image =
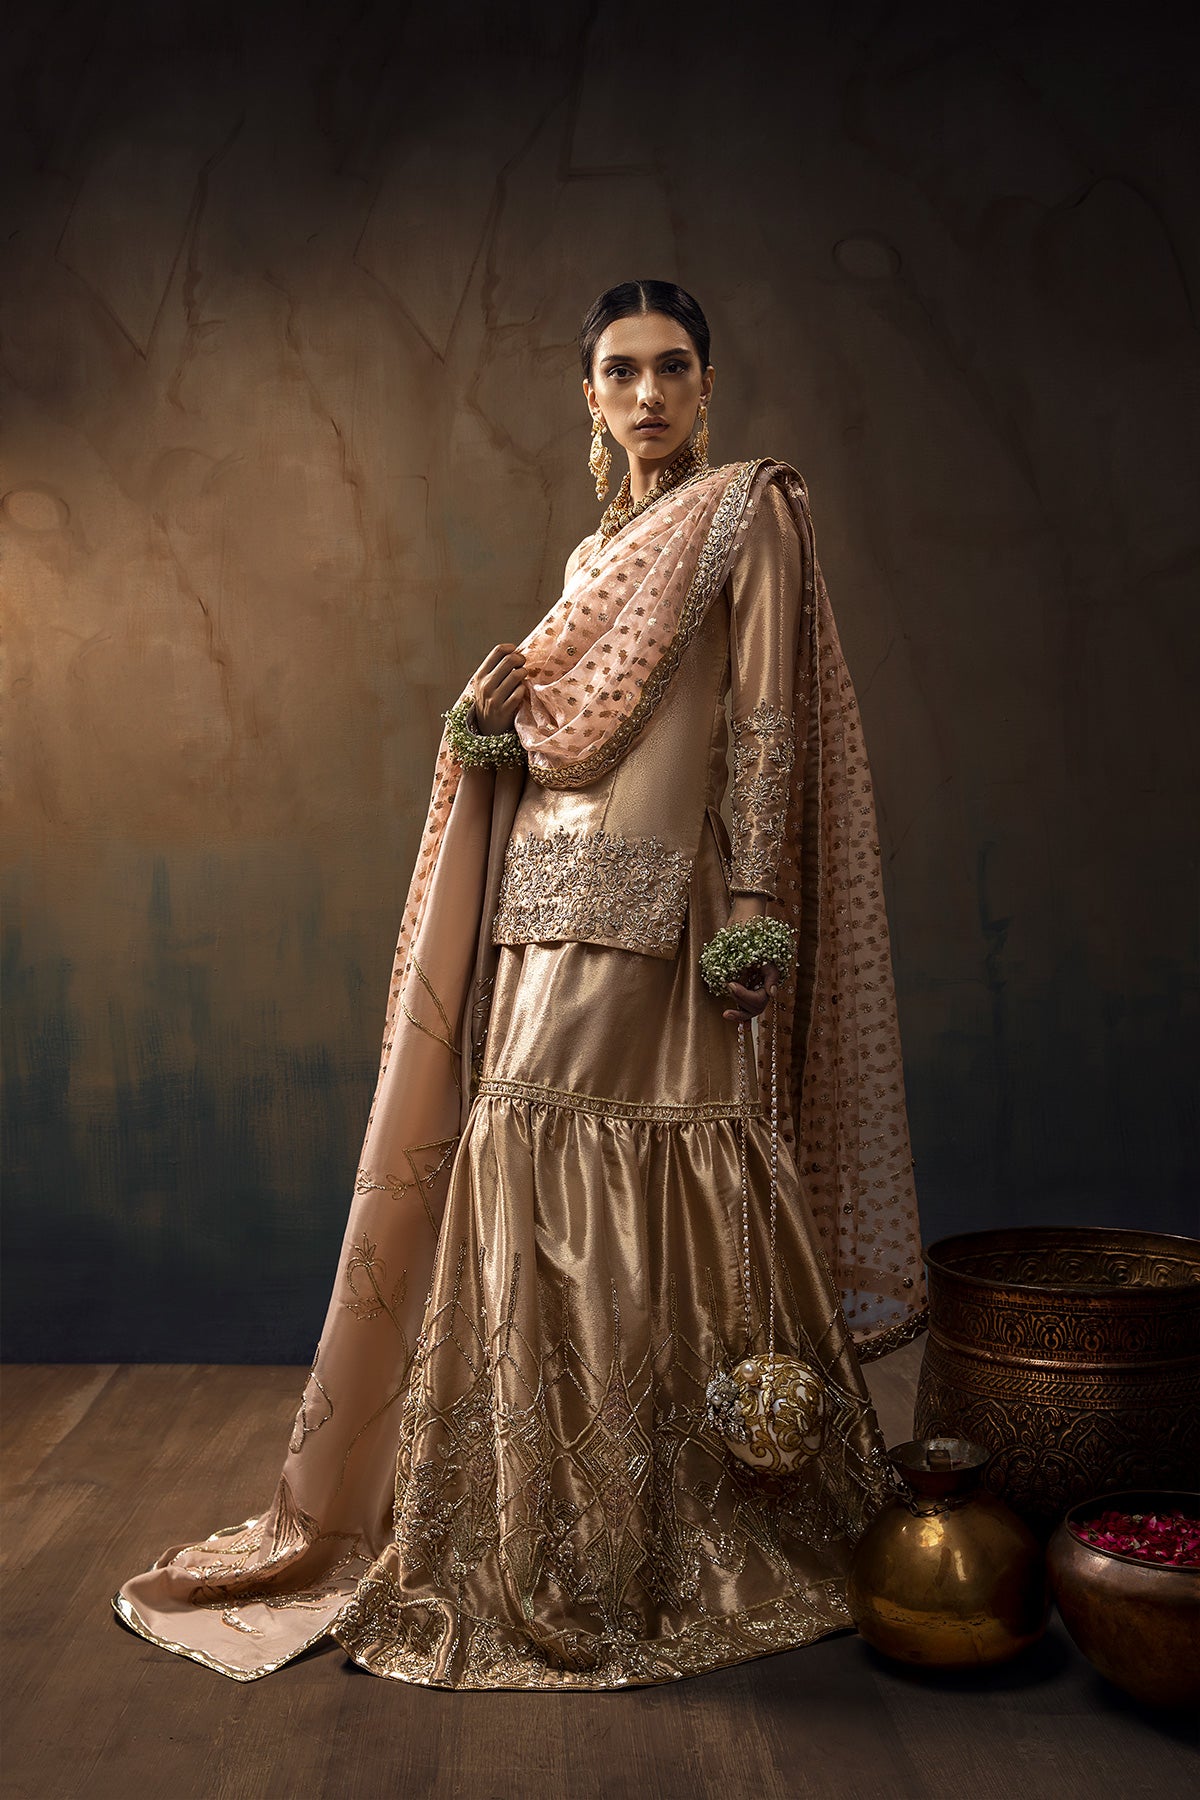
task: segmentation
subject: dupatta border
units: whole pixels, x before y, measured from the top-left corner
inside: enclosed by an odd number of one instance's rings
[[[734,539],[759,470],[772,466],[772,459],[761,459],[738,465],[717,507],[685,599],[676,634],[658,661],[632,711],[605,743],[568,767],[548,767],[531,754],[528,760],[529,775],[545,788],[574,789],[591,784],[619,762],[648,723],[659,704],[684,651],[701,626],[711,602],[722,583]]]
[[[904,1319],[868,1337],[854,1340],[856,1353],[861,1363],[879,1359],[894,1352],[923,1335],[929,1328],[929,1310],[927,1305],[922,1304]]]

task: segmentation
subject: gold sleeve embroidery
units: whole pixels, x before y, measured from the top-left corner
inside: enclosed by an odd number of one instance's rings
[[[799,534],[783,493],[772,484],[763,495],[730,577],[730,706],[733,758],[729,796],[732,848],[729,885],[735,894],[755,894],[774,901],[796,753],[794,691],[803,576]]]
[[[775,898],[775,882],[784,836],[790,780],[795,754],[793,722],[789,713],[763,700],[744,718],[732,720],[734,766],[731,796],[732,830],[731,889],[738,893]]]

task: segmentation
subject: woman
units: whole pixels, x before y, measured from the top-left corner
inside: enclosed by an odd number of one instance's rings
[[[563,596],[521,645],[496,645],[449,714],[395,961],[381,1064],[334,1292],[274,1500],[262,1516],[167,1554],[114,1597],[119,1616],[150,1639],[241,1680],[266,1674],[327,1633],[373,1673],[450,1687],[600,1688],[660,1682],[801,1644],[850,1623],[842,1590],[849,1552],[881,1499],[881,1443],[858,1364],[919,1330],[921,1295],[915,1205],[872,795],[855,704],[816,560],[803,481],[772,460],[709,468],[707,408],[713,385],[708,326],[695,300],[672,284],[640,281],[602,294],[580,332],[597,494],[606,495],[610,431],[629,467],[597,530],[568,559]],[[735,1366],[777,1340],[809,1385],[789,1461],[766,1442],[767,1468],[748,1466]],[[732,737],[731,837],[721,814]]]

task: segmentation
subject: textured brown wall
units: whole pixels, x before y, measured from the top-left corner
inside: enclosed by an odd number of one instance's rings
[[[523,634],[555,596],[563,558],[594,519],[572,334],[593,293],[628,275],[676,276],[700,295],[715,330],[714,454],[791,459],[809,479],[823,563],[861,696],[879,789],[925,1233],[1012,1219],[1118,1220],[1187,1229],[1193,1118],[1183,1020],[1193,898],[1187,741],[1196,566],[1194,331],[1184,45],[1144,11],[1118,28],[1075,10],[871,7],[737,15],[635,6],[194,8],[188,20],[120,0],[105,8],[67,3],[15,47],[4,284],[3,582],[7,624],[8,1351],[25,1357],[307,1358],[318,1327],[374,1074],[386,980],[443,708],[493,641]]]

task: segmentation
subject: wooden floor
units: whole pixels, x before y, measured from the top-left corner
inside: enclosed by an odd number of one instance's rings
[[[616,1800],[807,1800],[913,1800],[965,1796],[970,1800],[1062,1800],[1195,1795],[1200,1771],[1190,1727],[1142,1710],[1099,1682],[1056,1624],[1029,1659],[983,1676],[916,1676],[886,1663],[850,1632],[796,1651],[665,1687],[601,1695],[449,1694],[369,1677],[328,1644],[262,1681],[242,1686],[151,1646],[116,1623],[108,1599],[120,1580],[174,1544],[259,1511],[272,1490],[305,1371],[288,1368],[209,1366],[23,1366],[3,1371],[5,1467],[3,1732],[0,1792],[17,1800],[294,1800],[331,1796],[353,1800],[563,1800],[604,1795]],[[908,1437],[920,1343],[868,1369],[889,1443]]]

